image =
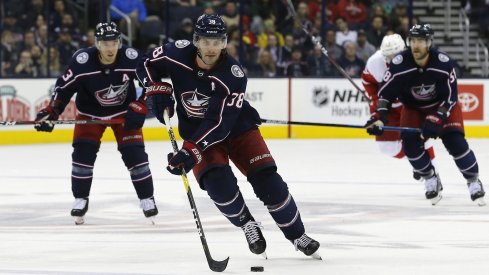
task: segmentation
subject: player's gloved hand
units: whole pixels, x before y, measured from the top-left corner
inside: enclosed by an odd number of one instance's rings
[[[173,89],[171,84],[166,82],[162,82],[158,83],[154,83],[146,89],[146,93],[148,105],[148,108],[153,115],[162,123],[165,124],[163,117],[163,113],[166,108],[168,111],[169,117],[172,117],[174,114],[174,107],[175,101],[172,94],[173,93]]]
[[[36,115],[35,121],[37,122],[34,127],[37,131],[50,132],[52,132],[54,128],[54,124],[51,121],[59,120],[58,119],[61,112],[60,103],[56,101],[53,101],[46,107],[40,110]]]
[[[125,117],[124,125],[124,129],[129,130],[134,130],[142,128],[143,125],[146,117],[147,111],[146,102],[142,99],[137,100],[139,101],[134,101],[129,104],[127,110]]]
[[[436,139],[440,134],[444,124],[446,122],[447,116],[447,112],[439,111],[435,112],[437,113],[430,114],[426,116],[425,121],[422,126],[422,137],[425,139],[431,138],[435,138]]]
[[[172,153],[168,153],[168,163],[167,170],[171,173],[175,175],[182,175],[182,167],[187,174],[195,165],[201,162],[202,158],[202,151],[193,143],[185,141],[182,147],[176,154]]]
[[[365,127],[368,134],[373,135],[379,136],[383,135],[384,130],[383,128],[386,122],[386,115],[382,112],[374,112],[366,123],[364,127]]]

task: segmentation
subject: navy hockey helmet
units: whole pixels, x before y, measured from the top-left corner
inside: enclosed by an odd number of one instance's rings
[[[104,41],[119,40],[120,44],[118,45],[122,46],[121,39],[121,34],[117,26],[114,22],[111,22],[107,23],[101,23],[97,24],[95,32],[95,40],[97,48],[98,46],[98,42],[100,41]]]
[[[220,38],[223,39],[224,45],[223,49],[226,47],[227,39],[227,32],[225,23],[219,15],[215,14],[203,14],[198,18],[194,28],[193,43],[197,48],[197,43],[200,37]]]
[[[421,25],[417,24],[417,25],[412,26],[408,33],[407,42],[408,47],[410,44],[410,38],[414,37],[421,38],[425,38],[427,41],[430,48],[433,40],[434,32],[430,24],[425,24]]]

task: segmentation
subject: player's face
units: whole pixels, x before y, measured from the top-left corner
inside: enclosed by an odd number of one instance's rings
[[[120,40],[110,40],[108,41],[98,41],[98,47],[100,54],[101,62],[104,64],[110,64],[114,62],[116,58],[120,43]]]
[[[409,41],[409,42],[411,49],[412,54],[415,60],[422,60],[426,58],[428,54],[429,45],[427,44],[429,43],[427,39],[423,38],[415,37],[411,37]]]
[[[201,37],[198,42],[198,46],[201,56],[201,57],[205,64],[211,65],[216,63],[220,56],[222,48],[223,50],[225,45],[225,40],[221,38],[215,38]]]

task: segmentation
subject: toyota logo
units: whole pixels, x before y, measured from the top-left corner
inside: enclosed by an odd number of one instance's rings
[[[463,92],[465,93],[461,93],[458,95],[458,99],[460,103],[462,108],[462,112],[471,112],[475,110],[476,110],[479,105],[479,100],[476,95],[472,94],[473,93]]]

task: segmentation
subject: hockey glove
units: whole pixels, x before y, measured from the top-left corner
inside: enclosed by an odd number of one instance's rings
[[[127,130],[134,130],[142,128],[146,117],[147,112],[147,108],[145,103],[143,99],[139,99],[138,101],[134,101],[129,104],[128,107],[125,117],[124,125],[124,129]]]
[[[159,83],[154,83],[146,89],[147,103],[148,101],[148,108],[153,115],[162,123],[165,124],[163,117],[163,113],[166,108],[168,111],[169,117],[172,117],[174,114],[174,107],[175,101],[172,94],[173,93],[173,89],[171,84],[166,82]]]
[[[53,121],[58,120],[59,116],[62,111],[61,104],[59,101],[51,101],[48,106],[40,110],[36,115],[35,121],[37,122],[34,127],[37,131],[50,132],[52,132],[54,128],[54,124],[50,121]]]
[[[447,118],[447,112],[439,111],[435,112],[437,113],[430,114],[426,116],[425,121],[422,126],[422,136],[424,139],[435,138],[439,137],[440,134],[444,124],[446,122]]]
[[[383,135],[384,130],[383,128],[387,120],[386,118],[387,116],[384,111],[377,111],[372,114],[370,118],[366,123],[364,127],[366,128],[368,134],[370,135],[374,135],[379,136]]]
[[[187,174],[195,165],[201,162],[202,158],[202,151],[193,143],[186,141],[183,144],[182,149],[177,152],[176,154],[172,153],[168,154],[168,163],[167,170],[171,173],[175,175],[182,175],[182,167]]]

